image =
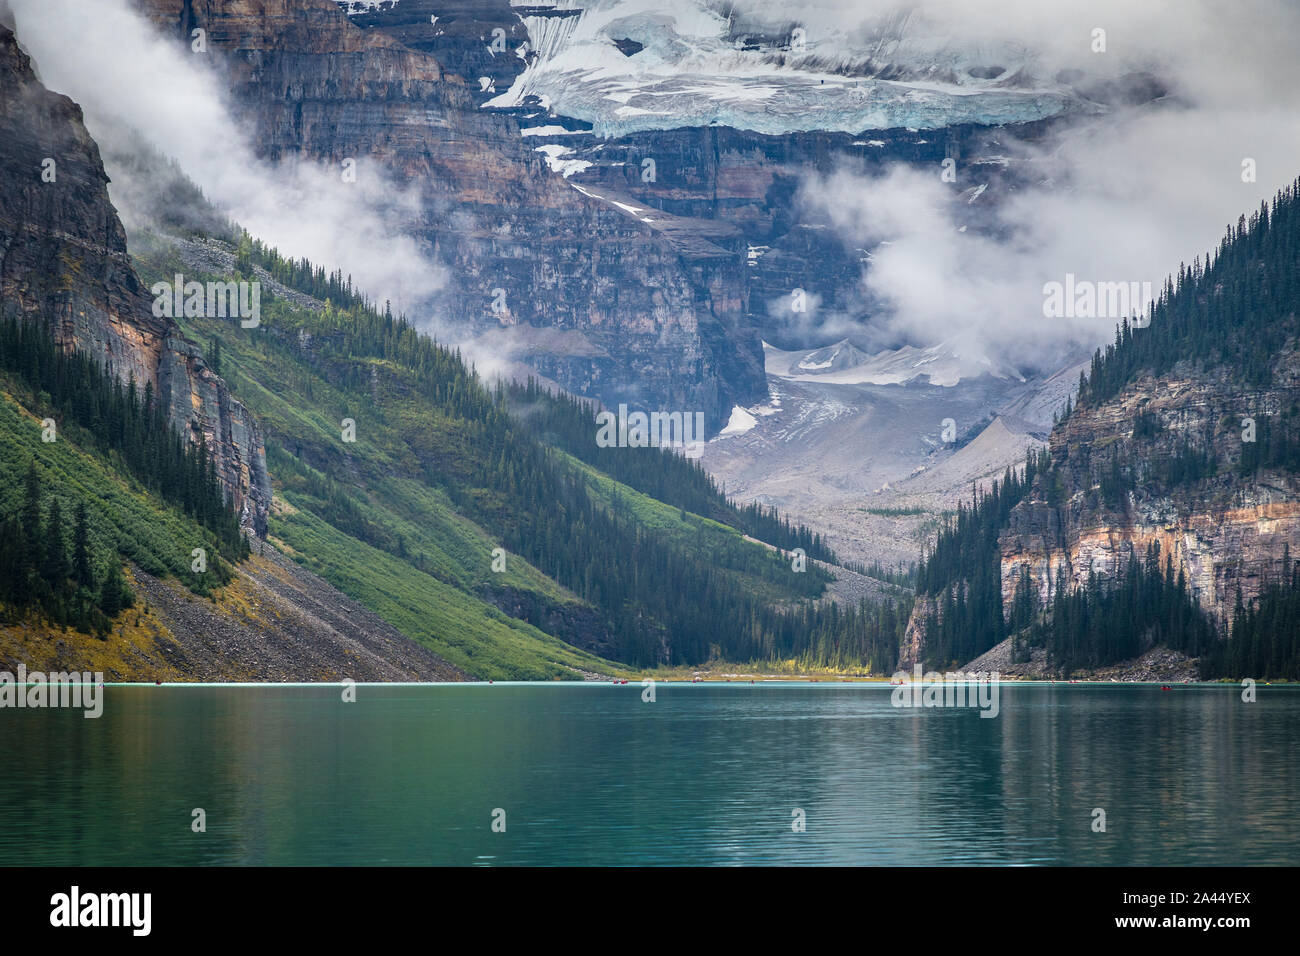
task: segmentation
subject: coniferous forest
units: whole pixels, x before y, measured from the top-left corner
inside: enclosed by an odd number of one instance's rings
[[[1079,399],[1094,404],[1115,396],[1141,373],[1164,374],[1180,361],[1229,366],[1243,385],[1261,387],[1271,383],[1274,358],[1296,330],[1296,316],[1300,306],[1300,179],[1229,229],[1214,254],[1195,258],[1191,266],[1181,265],[1176,277],[1170,277],[1152,309],[1148,327],[1133,330],[1125,321],[1116,343],[1095,355]]]
[[[1020,502],[1047,466],[1046,452],[1028,455],[1023,469],[1008,469],[1000,481],[994,480],[988,493],[976,493],[970,506],[960,505],[956,517],[945,520],[931,552],[923,558],[917,573],[917,593],[932,599],[925,623],[927,661],[937,666],[957,666],[980,655],[1009,636],[1009,624],[1003,613],[1001,585],[1001,564],[998,537],[1013,507]]]
[[[236,562],[247,556],[248,548],[233,510],[227,504],[204,443],[189,446],[171,426],[150,383],[141,391],[132,379],[125,386],[108,371],[81,353],[59,349],[46,328],[10,317],[0,322],[0,372],[45,420],[31,427],[47,431],[49,440],[71,439],[104,455],[133,480],[210,531],[220,549],[210,557],[215,580],[222,583],[230,577],[225,561]],[[84,499],[68,514],[57,495],[45,495],[35,463],[28,461],[20,508],[0,517],[0,602],[21,614],[37,607],[54,623],[104,635],[111,620],[135,601],[123,577],[119,556],[113,555],[96,569],[90,544],[90,520]]]
[[[1161,569],[1159,549],[1152,546],[1141,559],[1130,555],[1123,579],[1108,589],[1094,571],[1089,576],[1087,586],[1067,593],[1062,576],[1058,578],[1049,613],[1029,626],[1026,644],[1046,646],[1049,662],[1066,675],[1077,669],[1098,667],[1137,656],[1153,645],[1161,645],[1197,658],[1211,651],[1218,641],[1214,624],[1202,613],[1189,591],[1183,571],[1176,572],[1168,559]]]
[[[6,516],[0,523],[0,608],[7,606],[21,615],[36,607],[53,623],[104,637],[113,618],[136,602],[125,581],[119,561],[110,559],[101,572],[94,569],[89,542],[89,521],[85,504],[79,503],[73,515],[65,516],[57,496],[44,505],[40,480],[34,465],[28,468],[21,514]]]
[[[1215,643],[1201,662],[1201,676],[1206,679],[1229,678],[1251,675],[1263,680],[1300,681],[1300,563],[1293,564],[1287,556],[1283,579],[1266,587],[1260,598],[1248,607],[1238,601],[1229,640]]]
[[[1237,607],[1231,627],[1206,615],[1190,592],[1183,572],[1154,550],[1129,558],[1120,580],[1107,581],[1092,573],[1084,586],[1070,591],[1059,578],[1046,607],[1041,607],[1025,572],[1007,609],[1002,607],[997,539],[1011,509],[1037,480],[1046,501],[1058,508],[1065,504],[1063,470],[1044,454],[1026,466],[1024,481],[1008,481],[960,510],[956,520],[946,524],[918,573],[918,592],[931,598],[926,623],[928,658],[936,664],[967,660],[1012,635],[1014,659],[1024,661],[1034,646],[1045,648],[1051,665],[1065,672],[1127,660],[1158,644],[1198,657],[1203,678],[1249,675],[1278,679],[1297,673],[1296,576],[1289,563],[1257,601]],[[1110,399],[1142,375],[1167,373],[1180,361],[1204,368],[1224,368],[1246,388],[1271,386],[1277,353],[1295,340],[1300,299],[1300,181],[1230,229],[1216,253],[1180,268],[1154,305],[1148,326],[1119,325],[1115,343],[1094,355],[1089,373],[1081,374],[1077,403],[1068,403],[1061,421]],[[1293,402],[1272,415],[1253,418],[1254,439],[1234,444],[1234,460],[1224,461],[1205,443],[1184,436],[1167,458],[1147,462],[1112,447],[1109,452],[1087,452],[1085,473],[1094,481],[1100,502],[1120,513],[1133,492],[1150,486],[1166,490],[1231,474],[1247,479],[1267,470],[1295,473],[1300,467],[1299,410]],[[1143,411],[1132,424],[1134,442],[1162,437],[1164,427],[1156,416]],[[1237,428],[1239,416],[1226,416],[1220,427]]]
[[[786,551],[801,547],[809,557],[833,563],[839,560],[818,533],[784,519],[775,508],[753,503],[741,506],[730,501],[700,464],[671,450],[656,448],[602,448],[597,445],[592,404],[572,396],[555,395],[530,378],[529,383],[498,387],[498,395],[504,395],[514,413],[535,430],[540,438],[589,463],[611,477],[661,501],[728,525]]]
[[[136,479],[212,531],[218,538],[228,559],[239,560],[249,552],[237,519],[225,499],[204,439],[197,444],[186,443],[171,425],[151,383],[139,390],[133,378],[124,387],[111,373],[80,352],[58,349],[47,328],[10,317],[0,323],[0,370],[13,374],[22,385],[37,395],[55,420],[55,429],[75,428],[77,437],[118,458]]]

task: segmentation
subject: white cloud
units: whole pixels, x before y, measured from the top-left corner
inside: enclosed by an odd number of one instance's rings
[[[355,182],[344,182],[342,166],[327,166],[302,158],[273,163],[259,158],[253,149],[251,124],[239,120],[218,93],[223,84],[208,72],[206,57],[164,39],[123,0],[12,0],[19,40],[33,58],[45,85],[72,98],[83,107],[88,129],[101,143],[126,146],[131,140],[123,131],[132,127],[160,152],[174,158],[216,206],[259,238],[295,258],[305,256],[328,271],[340,268],[353,276],[354,284],[379,303],[391,298],[395,311],[406,309],[413,319],[425,318],[413,312],[443,285],[443,272],[404,230],[418,216],[419,204],[415,194],[395,187],[376,165],[358,157]],[[128,193],[114,191],[115,202]]]
[[[1095,346],[1113,337],[1113,320],[1045,319],[1041,286],[1071,274],[1096,281],[1150,281],[1157,290],[1168,274],[1217,246],[1225,228],[1300,174],[1300,63],[1289,48],[1300,27],[1300,9],[1268,1],[1243,7],[1198,2],[1123,4],[1058,5],[984,0],[931,0],[921,5],[930,17],[946,17],[955,34],[996,23],[1039,50],[1045,68],[1073,65],[1068,52],[1082,23],[1108,24],[1108,47],[1129,67],[1146,66],[1168,82],[1173,94],[1164,102],[1079,121],[1021,157],[1039,171],[1030,187],[1004,196],[996,214],[996,240],[970,229],[960,233],[962,191],[982,184],[977,167],[959,167],[957,184],[942,183],[939,167],[895,168],[875,177],[848,170],[805,179],[803,200],[834,224],[845,242],[874,249],[863,282],[878,304],[871,328],[922,345],[955,340],[972,350],[1031,365],[1056,359],[1070,346]],[[1249,156],[1257,162],[1258,182],[1242,182],[1242,161]],[[833,5],[813,0],[812,15]]]

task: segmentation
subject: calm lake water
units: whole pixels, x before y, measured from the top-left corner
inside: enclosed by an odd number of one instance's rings
[[[121,686],[107,688],[103,717],[91,721],[73,710],[0,710],[0,738],[9,768],[0,778],[0,864],[375,864],[534,865],[943,864],[1294,864],[1300,861],[1300,828],[1292,796],[1300,791],[1300,688],[1259,686],[1257,703],[1244,703],[1238,686],[1002,685],[998,717],[982,719],[976,709],[904,709],[891,706],[889,686],[832,684],[658,684],[652,704],[631,684],[359,685],[356,703],[343,703],[339,686]],[[191,832],[192,809],[206,810],[206,833]],[[1092,832],[1094,807],[1106,812],[1106,833]],[[505,832],[492,832],[495,809],[505,810]],[[795,809],[805,812],[806,831],[792,830]]]

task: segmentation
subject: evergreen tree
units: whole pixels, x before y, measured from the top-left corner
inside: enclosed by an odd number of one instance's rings
[[[28,547],[27,562],[32,569],[39,567],[41,558],[42,523],[41,488],[34,460],[30,461],[24,482],[24,502],[22,514],[22,527]]]
[[[40,574],[53,589],[61,588],[71,573],[63,533],[63,527],[60,500],[56,497],[51,500],[48,517],[44,532],[43,543],[44,548]]]
[[[99,606],[103,613],[110,618],[114,617],[121,611],[133,605],[133,598],[122,574],[120,566],[115,561],[111,561],[102,580],[100,591]]]
[[[76,511],[73,543],[72,576],[79,586],[90,587],[94,584],[90,560],[89,535],[87,511],[84,501],[78,503]]]

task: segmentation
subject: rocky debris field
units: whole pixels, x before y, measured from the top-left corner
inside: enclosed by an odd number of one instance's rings
[[[171,634],[156,643],[168,666],[192,680],[302,681],[450,681],[470,679],[468,675],[403,634],[311,572],[300,567],[265,543],[261,551],[236,570],[236,579],[222,590],[217,602],[193,594],[174,581],[161,580],[137,570],[134,575],[138,595]]]
[[[904,597],[911,593],[909,589],[841,567],[814,560],[816,565],[825,569],[836,577],[828,587],[826,597],[848,607],[856,608],[864,598],[874,602],[879,602],[891,599],[896,600]]]
[[[1075,670],[1070,679],[1127,682],[1157,681],[1173,683],[1198,680],[1197,661],[1180,652],[1157,646],[1135,658],[1093,670]],[[1033,648],[1028,663],[1011,663],[1011,642],[1008,638],[962,668],[963,672],[976,675],[996,673],[1003,677],[1014,677],[1039,680],[1061,679],[1061,675],[1049,668],[1045,649]]]

